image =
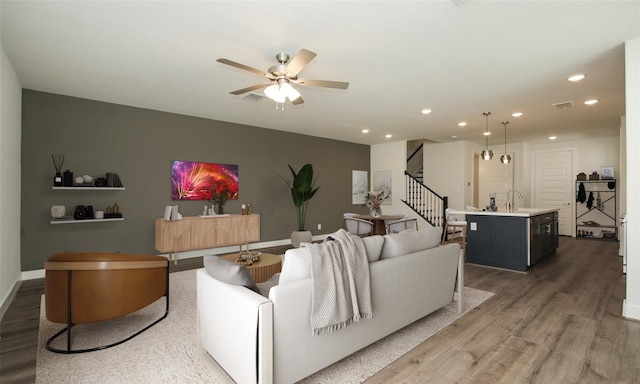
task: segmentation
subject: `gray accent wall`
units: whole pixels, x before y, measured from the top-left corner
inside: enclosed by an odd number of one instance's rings
[[[280,177],[291,178],[287,163],[297,170],[307,162],[313,165],[320,189],[309,205],[307,227],[314,235],[330,233],[341,227],[343,212],[367,212],[363,207],[351,204],[351,170],[369,170],[370,146],[218,121],[28,90],[23,90],[22,132],[21,271],[42,269],[48,256],[63,251],[158,254],[154,247],[154,219],[163,216],[165,206],[177,204],[184,217],[201,214],[206,201],[171,201],[171,160],[184,160],[239,165],[239,199],[226,202],[226,213],[240,213],[242,203],[251,203],[253,212],[261,215],[261,241],[288,240],[292,231],[296,229],[296,215],[289,191]],[[53,190],[54,165],[51,154],[65,154],[64,170],[71,170],[76,177],[87,174],[95,178],[110,172],[119,174],[126,191]],[[65,205],[69,210],[76,205],[92,205],[95,212],[115,203],[119,205],[125,221],[63,224],[51,224],[50,206]],[[251,105],[247,104],[247,113],[251,113]]]

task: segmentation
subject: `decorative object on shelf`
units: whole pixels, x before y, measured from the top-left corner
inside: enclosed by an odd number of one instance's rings
[[[86,174],[82,176],[83,182],[85,184],[92,184],[94,182],[94,178]]]
[[[113,187],[123,187],[123,185],[120,178],[118,174],[109,172],[105,174],[106,182],[106,186]]]
[[[210,197],[209,202],[215,204],[215,211],[211,214],[224,214],[224,205],[229,198],[231,192],[227,184],[221,184],[217,186],[210,186]]]
[[[228,189],[228,194],[227,199],[232,200],[238,200],[238,165],[185,161],[172,161],[172,200],[212,200],[212,192],[224,186]]]
[[[601,171],[602,179],[614,179],[614,167],[610,166],[605,166],[601,168]]]
[[[500,162],[504,164],[507,164],[511,162],[511,155],[508,155],[506,151],[507,139],[507,133],[506,135],[507,130],[507,126],[509,123],[509,121],[503,121],[502,123],[504,126],[504,135],[505,139],[504,144],[504,153],[500,158]]]
[[[90,206],[86,206],[87,219],[94,219],[94,215],[93,206],[89,205]]]
[[[66,207],[63,205],[53,205],[51,208],[51,215],[53,219],[60,219],[65,217],[66,213]]]
[[[364,198],[364,206],[368,207],[370,211],[371,217],[377,218],[382,215],[381,206],[384,200],[386,200],[389,196],[384,194],[384,191],[378,193],[374,192],[368,192]]]
[[[488,137],[491,133],[488,129],[488,116],[492,113],[490,112],[483,112],[483,116],[485,116],[485,123],[486,121],[485,131],[483,134],[485,137],[485,144],[486,144],[485,148],[486,149],[481,152],[481,158],[484,160],[491,160],[493,156],[493,152],[489,149],[488,144]]]
[[[63,174],[63,186],[68,187],[74,186],[73,185],[73,172],[66,170]]]
[[[95,219],[104,219],[104,211],[99,211],[101,210],[97,211],[94,214]]]
[[[82,205],[79,205],[75,207],[74,211],[74,215],[73,215],[75,220],[82,220],[87,219],[87,212],[86,207]]]
[[[598,171],[593,171],[592,174],[589,175],[589,180],[599,180],[600,178],[597,172]]]
[[[103,187],[107,186],[107,182],[105,178],[97,178],[95,181],[95,186],[98,187]]]
[[[313,166],[307,163],[296,173],[292,167],[288,164],[289,169],[292,175],[292,181],[289,182],[280,176],[290,190],[293,202],[296,208],[297,220],[297,230],[292,232],[291,239],[292,245],[297,248],[301,242],[311,242],[312,236],[310,231],[305,230],[306,213],[310,199],[315,195],[320,187],[314,187],[315,183],[313,172]]]
[[[76,185],[77,184],[83,184],[84,182],[84,180],[82,176],[79,176],[74,179]]]
[[[54,178],[54,186],[63,186],[63,180],[62,176],[61,171],[64,161],[65,156],[61,154],[57,155],[53,155],[52,153],[52,159],[54,164],[55,172],[56,172]]]
[[[121,218],[123,217],[122,213],[120,213],[119,207],[117,203],[113,203],[115,204],[112,206],[108,206],[105,210],[104,218]]]
[[[587,175],[583,172],[582,172],[578,174],[576,178],[577,181],[583,181],[587,180]]]

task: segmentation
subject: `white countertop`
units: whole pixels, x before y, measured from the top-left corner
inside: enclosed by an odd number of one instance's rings
[[[498,216],[523,217],[529,217],[536,216],[556,211],[559,209],[555,208],[517,208],[512,212],[505,212],[505,208],[499,208],[498,212],[484,211],[454,210],[450,210],[448,214],[459,215],[475,215]]]

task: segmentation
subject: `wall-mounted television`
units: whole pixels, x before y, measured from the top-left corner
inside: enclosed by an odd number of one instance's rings
[[[187,161],[172,161],[172,200],[212,200],[216,190],[221,191],[228,190],[228,200],[238,200],[238,165]]]

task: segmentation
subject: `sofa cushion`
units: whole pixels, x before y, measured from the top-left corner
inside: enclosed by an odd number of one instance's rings
[[[381,253],[381,259],[385,259],[409,254],[418,251],[435,247],[439,245],[441,241],[442,228],[438,227],[429,227],[416,231],[405,231],[384,236],[384,242]]]
[[[305,247],[299,247],[301,248],[290,249],[285,252],[283,263],[280,275],[279,284],[285,284],[292,281],[311,277],[310,264],[310,257],[311,257],[309,249]]]
[[[380,257],[384,242],[384,237],[379,235],[374,235],[372,236],[367,236],[362,239],[366,250],[369,263],[377,261],[381,258]]]
[[[259,293],[260,291],[246,267],[225,259],[216,255],[205,255],[203,258],[204,269],[213,277],[218,280],[225,282],[229,284],[240,285]]]

